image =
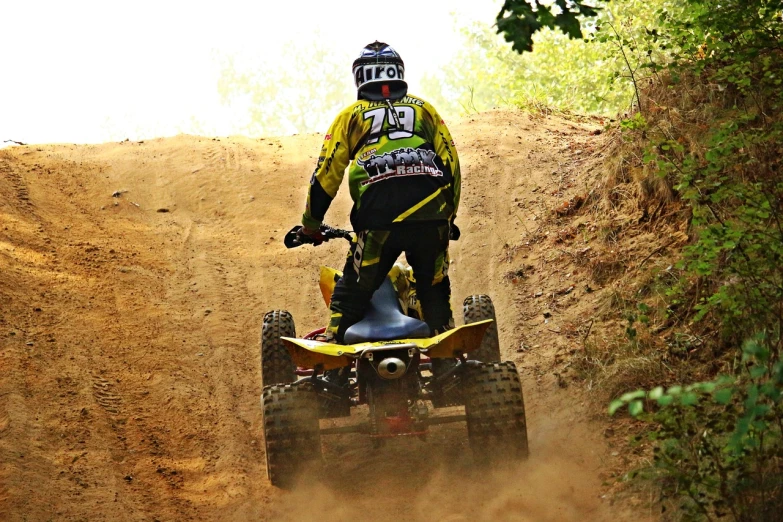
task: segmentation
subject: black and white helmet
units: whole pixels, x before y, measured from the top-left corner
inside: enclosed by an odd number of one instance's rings
[[[353,63],[353,73],[356,86],[358,90],[358,97],[374,101],[389,99],[395,100],[404,97],[407,93],[407,84],[404,80],[404,64],[399,54],[390,46],[382,42],[376,41],[363,48],[360,55]]]

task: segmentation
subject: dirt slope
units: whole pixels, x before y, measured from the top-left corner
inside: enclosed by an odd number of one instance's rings
[[[600,145],[591,125],[518,113],[490,112],[451,126],[463,161],[462,241],[452,243],[454,315],[461,316],[461,298],[472,293],[490,293],[496,305],[505,357],[517,361],[523,376],[533,457],[527,465],[486,476],[471,470],[463,425],[436,429],[428,443],[402,439],[375,453],[361,436],[326,441],[325,452],[333,479],[286,494],[271,487],[266,480],[261,429],[258,335],[262,313],[278,307],[292,311],[300,334],[322,325],[327,315],[316,285],[318,264],[341,266],[347,245],[337,243],[286,251],[281,236],[298,222],[321,137],[313,135],[271,139],[181,137],[95,146],[26,146],[0,150],[0,520],[302,520],[307,518],[393,520],[638,520],[647,514],[603,502],[607,481],[618,465],[602,434],[602,424],[588,420],[583,395],[563,377],[561,358],[572,343],[561,335],[566,319],[585,312],[576,301],[589,299],[568,269],[574,262],[558,253],[560,226],[551,211],[587,189],[591,151]],[[345,186],[326,218],[332,225],[347,227],[350,204]]]

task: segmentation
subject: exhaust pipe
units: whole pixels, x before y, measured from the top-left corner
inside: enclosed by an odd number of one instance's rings
[[[382,360],[378,365],[378,373],[382,378],[390,380],[402,377],[406,372],[406,366],[405,362],[398,358],[394,357],[390,357]]]

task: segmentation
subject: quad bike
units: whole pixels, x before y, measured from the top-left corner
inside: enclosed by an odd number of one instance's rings
[[[476,463],[487,464],[524,459],[528,453],[525,412],[519,376],[513,362],[501,362],[493,304],[487,295],[473,295],[464,300],[464,325],[434,336],[423,321],[415,294],[415,280],[409,269],[397,262],[383,284],[374,294],[363,319],[345,331],[345,344],[325,343],[322,328],[297,339],[293,317],[287,311],[275,310],[265,314],[261,332],[262,399],[267,471],[271,484],[284,488],[292,487],[296,480],[321,462],[321,436],[348,433],[366,433],[376,449],[391,437],[414,436],[425,439],[431,425],[466,421],[468,440]],[[319,419],[351,417],[352,408],[367,404],[370,413],[366,421],[321,428]],[[321,291],[328,308],[335,283],[341,275],[338,271],[322,266],[320,280]],[[323,226],[320,233],[324,241],[336,238],[350,239],[350,232]],[[296,227],[286,235],[285,243],[288,248],[300,247]],[[464,413],[438,415],[437,410],[451,406],[464,406]]]

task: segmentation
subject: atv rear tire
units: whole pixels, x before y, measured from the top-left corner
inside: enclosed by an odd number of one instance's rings
[[[294,321],[292,316],[289,312],[282,310],[274,310],[265,314],[262,327],[260,349],[261,354],[262,380],[263,385],[284,384],[294,382],[296,378],[295,367],[290,354],[280,337],[296,337]]]
[[[285,489],[291,489],[302,475],[316,467],[322,459],[319,420],[319,406],[315,389],[308,383],[297,385],[274,385],[265,387],[262,396],[264,435],[265,439],[267,472],[272,485]]]
[[[465,379],[465,407],[469,442],[474,454],[474,460],[480,464],[494,464],[525,459],[528,455],[528,444],[523,396],[519,376],[513,362],[484,364],[470,368]]]
[[[471,295],[464,300],[463,305],[463,312],[464,324],[469,324],[488,319],[492,319],[493,321],[485,332],[481,345],[478,349],[473,351],[468,354],[469,359],[476,360],[487,363],[500,362],[501,358],[499,341],[498,328],[493,304],[489,296],[485,295]]]

